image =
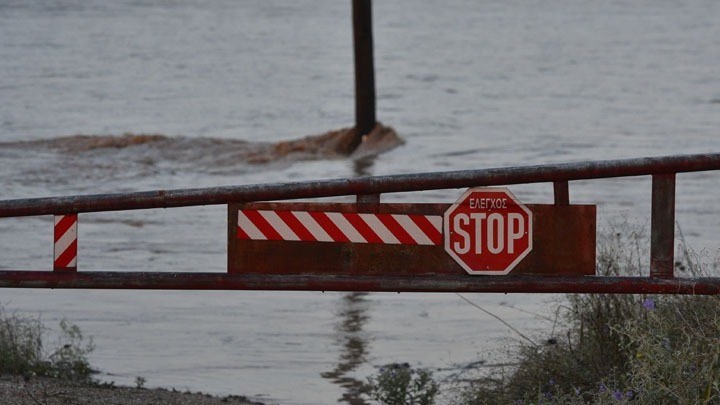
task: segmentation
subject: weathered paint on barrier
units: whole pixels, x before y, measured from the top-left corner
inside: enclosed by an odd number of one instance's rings
[[[424,276],[407,277],[397,276],[309,275],[278,275],[256,274],[131,272],[88,272],[68,273],[37,271],[0,271],[0,288],[112,289],[177,290],[284,290],[339,291],[418,292],[537,293],[675,294],[720,295],[720,278],[682,278],[666,279],[642,277],[568,276],[536,276],[530,275],[473,277],[466,274],[458,275]]]
[[[357,204],[339,203],[252,203],[248,204],[229,204],[228,209],[228,272],[238,274],[299,274],[324,276],[341,275],[373,275],[414,277],[420,275],[437,275],[456,274],[468,276],[465,270],[447,254],[442,245],[425,245],[411,244],[405,245],[299,242],[279,240],[249,240],[237,236],[238,212],[243,209],[278,211],[304,211],[347,213],[358,212]],[[534,248],[511,274],[594,275],[595,271],[596,207],[592,205],[568,205],[564,206],[529,204],[529,208],[533,211],[536,231],[533,236]],[[377,214],[442,215],[452,204],[377,204],[372,211]]]
[[[544,182],[553,183],[555,200],[552,210],[572,209],[579,206],[569,205],[568,181],[575,180],[646,175],[653,176],[651,247],[651,260],[648,277],[600,277],[591,275],[584,266],[579,270],[572,269],[572,260],[564,263],[552,257],[535,262],[526,274],[475,277],[457,272],[457,263],[418,263],[412,274],[386,272],[365,272],[362,263],[355,265],[360,272],[312,271],[316,258],[304,264],[307,271],[290,271],[282,274],[245,264],[241,267],[229,267],[230,273],[102,272],[22,271],[0,271],[0,288],[174,289],[195,290],[304,290],[430,292],[603,293],[720,294],[720,278],[675,278],[673,271],[674,218],[675,204],[675,173],[720,170],[720,154],[689,155],[449,172],[357,178],[280,184],[268,184],[180,190],[161,190],[144,192],[10,200],[0,201],[0,217],[72,214],[76,213],[173,207],[351,195],[357,195],[356,211],[381,210],[380,194],[384,193],[481,186]]]

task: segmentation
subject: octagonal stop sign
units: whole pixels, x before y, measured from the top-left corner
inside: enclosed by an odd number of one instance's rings
[[[507,275],[532,249],[532,212],[524,205],[506,188],[470,188],[444,214],[444,247],[453,259],[471,275]]]

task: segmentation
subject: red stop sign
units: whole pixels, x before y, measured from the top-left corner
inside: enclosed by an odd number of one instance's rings
[[[444,249],[471,275],[507,275],[532,249],[532,212],[517,200],[507,188],[473,188],[466,191],[444,214]]]

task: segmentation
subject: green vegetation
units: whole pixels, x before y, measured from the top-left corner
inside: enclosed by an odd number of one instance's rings
[[[438,384],[433,380],[431,372],[423,369],[416,370],[412,368],[406,363],[399,364],[393,363],[380,368],[379,373],[375,376],[369,378],[366,387],[366,392],[374,399],[384,404],[393,405],[429,405],[434,404],[435,398],[438,392],[439,388]]]
[[[60,322],[60,332],[56,345],[48,352],[45,347],[45,336],[47,331],[39,319],[7,313],[4,308],[0,307],[0,374],[21,375],[28,377],[35,376],[43,376],[76,381],[89,380],[92,370],[86,357],[93,349],[92,339],[85,340],[78,326],[68,323],[65,319]]]
[[[720,298],[706,296],[571,294],[558,306],[557,319],[559,325],[551,336],[544,338],[542,343],[520,341],[512,364],[498,368],[476,368],[478,376],[453,393],[452,403],[463,404],[615,404],[619,403],[650,404],[662,403],[695,404],[720,403]],[[647,239],[641,229],[624,224],[611,227],[598,241],[598,275],[638,275],[647,273]],[[683,250],[683,260],[675,264],[677,272],[697,276],[702,270],[695,260],[688,260],[688,252]],[[389,405],[410,403],[376,395],[375,399]],[[369,380],[376,390],[390,390],[378,378]],[[443,392],[449,395],[457,386],[443,385]]]

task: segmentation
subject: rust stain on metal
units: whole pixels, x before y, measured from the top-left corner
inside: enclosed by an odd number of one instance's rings
[[[428,190],[577,180],[715,170],[720,170],[720,153],[599,161],[458,171],[439,173],[426,173],[276,184],[262,184],[193,189],[162,190],[158,191],[10,200],[0,201],[0,217],[8,217],[62,214],[66,213],[128,210],[267,201],[352,195],[359,195]]]
[[[435,246],[337,243],[250,240],[238,239],[236,233],[239,208],[284,211],[358,212],[355,204],[339,203],[252,203],[243,205],[231,204],[228,209],[228,272],[234,274],[273,274],[356,275],[392,276],[443,275],[461,274],[472,278],[449,256],[442,245]],[[533,249],[511,274],[594,275],[595,268],[596,208],[591,205],[526,205],[533,213]],[[451,204],[378,204],[376,212],[383,214],[405,214],[442,215]]]
[[[699,171],[720,170],[720,153],[573,163],[329,180],[278,184],[263,184],[195,189],[161,190],[141,192],[10,200],[0,201],[0,217],[10,217],[221,204],[229,204],[228,241],[228,273],[105,272],[0,271],[0,288],[169,289],[196,290],[316,290],[339,291],[575,293],[720,294],[720,278],[673,278],[673,267],[675,173]],[[469,276],[446,254],[441,246],[345,244],[341,243],[321,244],[309,242],[281,242],[239,241],[235,236],[238,206],[251,202],[353,195],[359,196],[357,204],[326,203],[312,206],[321,210],[441,215],[449,204],[379,204],[380,193],[531,183],[550,182],[554,183],[555,205],[527,205],[533,212],[533,252],[508,276]],[[595,206],[569,205],[568,180],[653,175],[652,241],[650,277],[595,277]],[[288,207],[280,203],[256,203],[255,207]],[[310,207],[305,203],[293,203],[295,207]]]
[[[357,211],[365,213],[374,213],[378,212],[380,204],[380,194],[374,194],[372,195],[360,195],[356,196]]]
[[[669,278],[674,277],[674,251],[675,247],[674,243],[675,231],[675,174],[652,175],[652,196],[651,219],[651,254],[650,277]]]
[[[465,274],[455,274],[428,276],[420,275],[414,277],[341,275],[281,275],[259,274],[132,272],[94,272],[60,273],[49,271],[0,271],[0,288],[113,289],[192,290],[280,290],[425,292],[564,293],[667,294],[720,295],[720,278],[683,278],[665,279],[645,277],[550,276],[525,275],[472,277]]]
[[[557,181],[553,183],[554,193],[554,203],[557,205],[569,205],[569,185],[567,181]]]

